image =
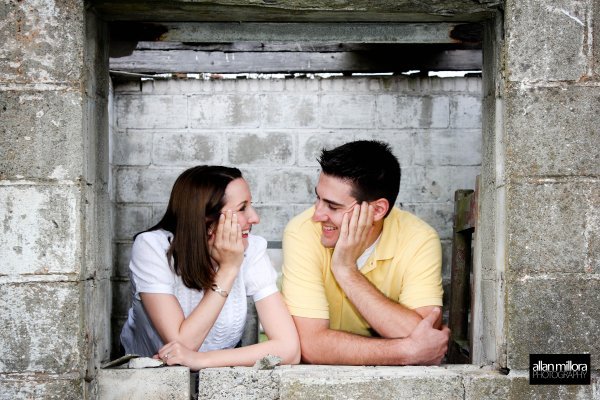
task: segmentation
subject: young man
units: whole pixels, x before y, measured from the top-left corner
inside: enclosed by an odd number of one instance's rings
[[[400,184],[400,165],[387,144],[374,141],[355,141],[322,153],[319,161],[322,170],[316,188],[316,204],[294,218],[285,229],[283,243],[283,294],[299,333],[303,362],[318,364],[371,365],[434,365],[440,363],[447,349],[449,329],[441,326],[442,287],[441,276],[441,247],[438,235],[431,227],[415,216],[394,207]]]

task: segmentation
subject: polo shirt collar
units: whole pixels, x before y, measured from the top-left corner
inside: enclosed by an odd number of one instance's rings
[[[399,228],[396,222],[398,218],[398,210],[394,207],[388,216],[384,220],[384,224],[380,238],[375,250],[370,259],[374,261],[388,260],[393,258],[395,254],[397,245],[397,240],[399,233]],[[361,272],[366,273],[374,269],[378,264],[374,262],[372,262],[362,267]]]

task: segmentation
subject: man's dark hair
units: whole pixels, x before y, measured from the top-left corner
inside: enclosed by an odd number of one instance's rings
[[[381,198],[387,199],[390,207],[386,216],[389,214],[396,200],[399,191],[401,176],[400,164],[386,142],[361,140],[347,143],[331,150],[323,149],[318,160],[323,173],[348,181],[352,184],[353,189],[351,194],[358,202],[371,201]]]

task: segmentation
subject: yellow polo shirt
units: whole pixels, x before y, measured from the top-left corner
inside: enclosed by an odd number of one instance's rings
[[[436,231],[419,218],[407,212],[394,208],[384,220],[383,231],[374,251],[361,268],[363,275],[387,297],[411,309],[426,306],[442,306],[441,245]],[[313,206],[291,220],[284,231],[283,244],[283,275],[282,292],[290,312],[294,316],[325,319],[329,319],[330,329],[341,330],[371,337],[370,326],[354,307],[337,283],[331,270],[331,260],[333,249],[324,248],[320,242],[321,232],[321,223],[312,222],[311,218],[314,212]]]

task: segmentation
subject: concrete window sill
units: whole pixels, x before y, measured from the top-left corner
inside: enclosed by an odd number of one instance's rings
[[[309,400],[322,399],[462,399],[491,399],[572,398],[597,398],[599,382],[598,373],[592,375],[592,386],[530,386],[527,371],[511,371],[509,375],[504,375],[492,368],[473,365],[445,365],[438,367],[360,367],[338,366],[298,365],[277,367],[273,370],[258,370],[244,367],[207,369],[200,371],[198,399],[305,399]]]
[[[297,365],[277,367],[271,370],[259,370],[249,367],[236,367],[214,368],[201,370],[198,375],[198,399],[223,399],[232,400],[255,399],[305,399],[309,400],[322,399],[449,399],[476,400],[551,398],[561,399],[580,398],[600,400],[600,377],[598,372],[592,372],[592,384],[588,386],[535,386],[529,385],[528,371],[511,371],[507,376],[489,367],[482,367],[474,365],[445,365],[438,367],[420,367],[416,366],[398,367],[370,367]],[[164,367],[139,370],[125,369],[101,369],[98,376],[98,399],[104,400],[113,399],[190,399],[194,391],[190,389],[190,373],[187,367]]]

